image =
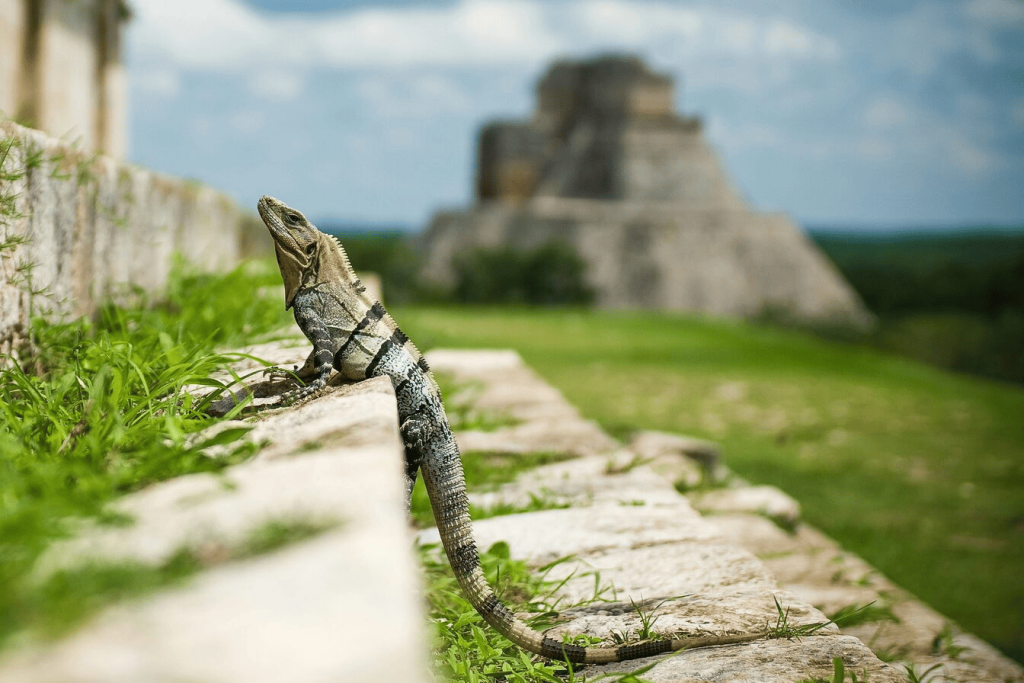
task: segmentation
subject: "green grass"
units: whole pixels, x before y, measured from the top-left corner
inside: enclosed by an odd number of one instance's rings
[[[203,454],[206,447],[231,442],[246,430],[234,429],[195,445],[187,437],[212,423],[204,413],[206,401],[195,400],[182,390],[191,383],[217,387],[208,377],[233,359],[215,350],[219,346],[237,344],[279,327],[286,321],[279,301],[254,299],[254,290],[280,278],[268,265],[251,264],[223,276],[194,275],[177,268],[165,295],[152,302],[137,291],[133,307],[104,306],[94,317],[67,324],[33,323],[32,336],[38,353],[7,362],[0,372],[0,514],[0,642],[28,624],[62,621],[60,604],[81,604],[59,590],[50,599],[26,578],[36,558],[53,540],[69,534],[69,520],[86,517],[113,524],[131,523],[109,512],[108,504],[117,497],[157,481],[199,471],[218,471],[251,455],[255,447],[240,447],[228,456],[215,459]],[[83,600],[97,586],[118,583],[106,569],[103,578],[68,584]],[[176,576],[180,567],[172,562],[164,578]],[[77,614],[77,608],[67,610],[67,622]],[[163,579],[151,576],[140,583]]]
[[[948,616],[1018,660],[1024,660],[1024,583],[1018,578],[1024,557],[1024,396],[1020,388],[953,374],[861,347],[825,342],[801,333],[690,317],[653,314],[451,307],[446,309],[410,308],[392,310],[405,331],[422,347],[512,347],[587,416],[620,429],[639,428],[676,431],[719,441],[729,466],[752,481],[777,485],[802,502],[805,518]]]
[[[481,681],[502,680],[514,683],[541,681],[564,683],[579,681],[564,664],[537,659],[499,634],[485,622],[464,596],[438,546],[421,546],[421,561],[426,577],[425,583],[434,632],[434,666],[446,679],[475,683]],[[498,543],[480,554],[482,567],[489,584],[494,587],[497,594],[513,611],[532,613],[535,617],[526,621],[537,628],[552,614],[552,607],[545,601],[551,585],[544,581],[544,570],[532,571],[522,562],[510,559],[509,546],[504,543]]]

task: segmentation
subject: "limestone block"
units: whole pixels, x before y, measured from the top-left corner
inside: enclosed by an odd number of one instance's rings
[[[881,590],[892,590],[896,587],[874,568],[856,556],[842,551],[832,552],[826,549],[813,549],[806,552],[795,552],[776,555],[766,554],[761,558],[769,566],[782,584],[789,586],[800,584],[821,586],[834,585],[859,586],[871,587]]]
[[[752,555],[734,546],[706,541],[695,543],[676,543],[611,549],[582,554],[553,568],[547,576],[556,581],[568,579],[557,593],[571,603],[592,599],[595,591],[595,573],[599,575],[599,583],[612,589],[611,598],[623,601],[660,597],[733,593],[740,590],[775,588],[775,579],[769,570]],[[769,601],[763,608],[774,607],[773,602]]]
[[[222,475],[194,474],[163,482],[119,499],[112,508],[135,519],[131,526],[83,529],[75,538],[56,543],[40,558],[37,576],[90,560],[119,561],[128,559],[158,565],[183,548],[197,550],[212,544],[233,546],[262,525],[275,520],[350,523],[355,519],[393,518],[400,521],[404,505],[401,441],[398,432],[394,395],[385,377],[342,388],[326,397],[289,410],[280,411],[261,420],[246,437],[254,440],[275,439],[268,456],[239,465]]]
[[[751,512],[765,515],[771,518],[778,519],[789,525],[796,525],[800,519],[800,507],[798,502],[777,488],[769,486],[736,487],[692,494],[691,499],[698,510],[707,513]]]
[[[78,243],[77,227],[79,223],[80,205],[87,199],[76,181],[80,163],[85,163],[82,155],[53,139],[33,131],[21,139],[26,153],[41,152],[46,162],[25,169],[26,215],[24,236],[28,239],[25,250],[27,260],[33,264],[28,276],[31,289],[40,293],[33,296],[33,307],[38,312],[55,317],[73,311],[74,275],[71,258],[76,249],[85,246]]]
[[[169,270],[171,257],[176,246],[175,234],[182,222],[182,199],[173,184],[153,173],[141,170],[130,175],[130,201],[126,209],[127,225],[142,229],[115,231],[115,246],[125,255],[125,262],[121,268],[122,282],[132,282],[152,292],[162,285]],[[142,253],[153,258],[138,258]]]
[[[668,454],[681,454],[693,460],[708,470],[713,470],[720,464],[720,449],[714,442],[678,434],[649,430],[644,430],[636,433],[630,443],[630,448],[643,458],[653,458]]]
[[[272,457],[252,459],[217,476],[198,474],[164,482],[118,500],[113,508],[134,518],[132,526],[113,528],[84,527],[76,537],[53,546],[39,561],[35,578],[92,559],[112,564],[127,559],[157,565],[181,549],[191,549],[201,557],[217,557],[217,547],[230,548],[269,521],[336,523],[337,528],[271,553],[209,567],[179,588],[166,589],[144,599],[107,608],[72,635],[56,643],[31,645],[0,656],[0,680],[13,682],[130,683],[137,681],[367,681],[426,681],[428,668],[417,569],[412,557],[404,503],[403,452],[390,380],[380,378],[338,388],[323,397],[291,408],[261,414],[248,439],[273,438]]]
[[[8,353],[24,339],[24,326],[28,321],[26,313],[29,301],[28,290],[21,283],[24,276],[20,269],[32,260],[30,245],[10,246],[0,259],[0,352]],[[6,158],[1,160],[3,173],[15,176],[14,180],[5,182],[0,191],[13,196],[13,215],[0,216],[0,240],[6,243],[14,240],[26,238],[29,227],[26,215],[28,211],[27,182],[24,172],[26,161],[26,144],[15,144],[8,149]],[[12,124],[0,120],[0,140],[6,148],[18,129]]]
[[[849,636],[826,635],[792,640],[777,640],[759,641],[746,644],[694,649],[666,658],[650,670],[642,674],[642,678],[653,683],[789,683],[810,677],[831,680],[833,670],[832,659],[839,656],[845,663],[847,671],[856,671],[859,680],[867,680],[873,683],[905,683],[906,678],[901,669],[880,662],[860,640]],[[595,673],[628,672],[637,668],[641,662],[622,662],[592,668]]]
[[[606,594],[601,600],[583,607],[567,609],[560,614],[561,621],[547,633],[553,637],[586,633],[610,643],[627,638],[635,639],[644,626],[636,608],[653,620],[652,630],[659,634],[708,635],[732,635],[765,633],[779,621],[776,602],[788,611],[787,622],[791,627],[818,624],[826,621],[821,612],[799,601],[786,591],[761,587],[752,588],[731,586],[726,589],[713,589],[700,593],[666,597],[660,595],[644,599],[609,601]],[[649,571],[669,573],[673,570],[671,566],[659,565]],[[838,629],[830,625],[818,633],[837,633]]]
[[[976,681],[980,683],[1019,683],[1024,680],[1024,667],[1004,655],[991,645],[974,635],[961,633],[954,637],[955,646],[969,648],[954,661],[945,660],[936,680],[957,681]]]
[[[212,683],[336,682],[425,681],[427,644],[423,634],[418,582],[407,544],[401,505],[394,512],[367,524],[360,523],[253,560],[222,566],[206,571],[181,588],[167,590],[150,599],[108,609],[74,635],[54,645],[29,648],[0,660],[0,679],[9,683],[116,683],[201,681]],[[360,480],[359,470],[348,469],[349,476]]]
[[[634,435],[629,445],[630,449],[657,473],[673,483],[680,483],[689,489],[698,486],[706,481],[717,481],[725,478],[727,471],[721,463],[718,446],[712,442],[680,435],[654,431],[641,431]]]
[[[721,534],[725,538],[759,556],[777,556],[799,552],[814,554],[825,552],[830,559],[840,552],[839,546],[832,540],[813,527],[802,524],[791,533],[785,531],[772,521],[758,514],[731,513],[717,513],[706,518]]]
[[[537,419],[579,418],[579,413],[555,388],[545,382],[525,365],[517,353],[511,350],[460,350],[434,349],[425,355],[433,371],[450,374],[458,382],[470,384],[475,390],[472,396],[473,405],[480,410],[494,411],[513,418],[526,421]]]
[[[497,451],[514,453],[547,452],[565,453],[578,456],[589,456],[607,451],[616,446],[614,441],[592,423],[583,421],[569,422],[558,420],[528,422],[491,431],[462,431],[455,435],[461,451]]]
[[[129,229],[129,210],[133,200],[133,176],[108,157],[98,157],[94,163],[93,172],[95,180],[95,199],[89,217],[88,228],[93,242],[85,253],[88,259],[88,284],[89,298],[83,300],[83,308],[90,311],[96,299],[117,289],[117,284],[127,282],[130,253],[123,237]]]
[[[451,374],[456,381],[467,385],[466,396],[445,397],[449,401],[469,400],[480,411],[505,416],[521,422],[516,425],[491,431],[463,431],[456,435],[461,451],[560,452],[584,456],[607,452],[616,448],[618,444],[593,423],[582,419],[577,411],[556,389],[545,382],[526,366],[514,351],[506,350],[467,351],[439,349],[426,353],[427,360],[435,371]]]
[[[646,466],[631,466],[635,457],[629,450],[602,457],[587,457],[538,467],[519,475],[515,481],[501,486],[495,491],[470,493],[472,503],[485,508],[499,505],[526,506],[534,497],[561,505],[587,505],[607,502],[624,505],[663,505],[678,506],[680,502],[679,494],[668,481]]]
[[[486,549],[498,541],[507,541],[514,557],[539,566],[570,555],[582,556],[603,550],[624,549],[677,542],[718,541],[717,532],[684,502],[676,506],[624,506],[612,503],[585,508],[558,509],[504,516],[474,521],[473,530],[478,547]],[[421,543],[438,543],[439,539],[436,528],[423,529],[418,536]]]

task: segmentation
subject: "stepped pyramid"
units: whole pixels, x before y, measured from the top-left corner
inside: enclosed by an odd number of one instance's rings
[[[442,286],[453,283],[452,257],[469,248],[508,245],[527,248],[555,239],[570,243],[588,264],[587,276],[602,307],[694,311],[749,318],[770,313],[798,320],[867,324],[871,316],[835,268],[786,215],[754,212],[736,191],[703,134],[700,118],[679,116],[673,109],[673,82],[669,77],[652,72],[638,57],[605,56],[586,61],[559,61],[553,64],[537,85],[537,109],[531,121],[494,122],[484,126],[479,135],[476,186],[477,204],[470,209],[438,211],[424,235],[424,278]]]

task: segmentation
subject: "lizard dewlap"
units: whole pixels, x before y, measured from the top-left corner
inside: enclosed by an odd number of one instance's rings
[[[321,232],[298,211],[267,195],[258,201],[258,210],[272,237],[285,288],[285,308],[292,308],[296,322],[314,348],[297,375],[307,384],[283,395],[282,402],[290,403],[313,395],[324,388],[333,369],[352,380],[386,375],[391,381],[396,395],[401,434],[405,447],[406,505],[410,503],[412,490],[418,473],[422,473],[443,546],[457,580],[473,606],[488,623],[513,642],[530,651],[549,658],[579,663],[605,663],[645,657],[678,649],[743,642],[763,637],[763,633],[645,641],[607,648],[582,647],[555,640],[527,626],[499,601],[484,577],[473,535],[464,475],[459,451],[442,404],[440,391],[424,358],[379,302],[372,299],[352,269],[342,246],[332,237]]]

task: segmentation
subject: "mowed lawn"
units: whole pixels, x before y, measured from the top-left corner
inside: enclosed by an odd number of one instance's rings
[[[586,415],[620,436],[633,428],[667,430],[713,439],[722,445],[726,464],[749,480],[778,486],[802,502],[805,519],[872,563],[895,581],[1019,661],[1024,661],[1024,388],[957,375],[859,347],[823,341],[801,333],[693,317],[656,314],[511,309],[398,307],[393,312],[404,330],[422,347],[513,348]]]

